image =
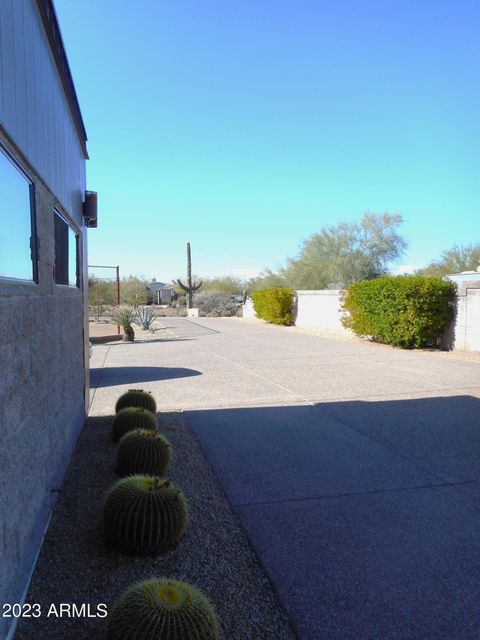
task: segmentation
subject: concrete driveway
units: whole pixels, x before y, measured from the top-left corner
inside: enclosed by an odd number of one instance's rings
[[[394,350],[384,346],[329,339],[240,319],[203,319],[165,319],[164,339],[150,342],[96,347],[92,361],[94,387],[93,413],[112,413],[110,386],[151,388],[162,409],[183,409],[282,600],[300,638],[307,640],[328,639],[479,639],[480,630],[480,362],[460,360],[451,355]]]

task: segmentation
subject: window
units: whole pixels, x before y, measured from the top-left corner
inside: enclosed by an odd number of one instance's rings
[[[54,211],[55,254],[55,270],[54,275],[56,284],[60,284],[75,287],[79,287],[79,243],[78,234],[60,213]]]
[[[37,281],[35,220],[34,205],[34,187],[32,182],[12,158],[0,147],[0,279],[5,279],[25,281]]]

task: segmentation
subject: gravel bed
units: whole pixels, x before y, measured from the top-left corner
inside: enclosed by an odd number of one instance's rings
[[[96,614],[98,603],[106,603],[109,609],[118,596],[131,584],[142,579],[165,576],[190,582],[202,590],[214,604],[222,624],[222,640],[292,640],[296,638],[284,610],[245,535],[197,441],[186,425],[182,413],[162,413],[160,429],[173,445],[174,456],[168,477],[184,491],[189,505],[189,527],[178,547],[164,555],[153,558],[126,556],[106,548],[102,540],[101,505],[105,492],[117,478],[114,466],[116,446],[110,439],[112,417],[89,417],[81,434],[58,498],[26,599],[27,603],[39,603],[43,609],[41,617],[20,620],[14,640],[91,640],[103,638],[105,618],[56,616],[54,611],[47,615],[52,603],[59,609],[59,603],[90,604],[90,615]]]

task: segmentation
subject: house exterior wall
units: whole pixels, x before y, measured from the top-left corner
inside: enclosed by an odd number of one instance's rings
[[[167,289],[159,289],[156,293],[156,303],[160,305],[163,304],[169,304],[173,299],[174,294],[174,290],[173,289],[169,289],[165,288]]]
[[[77,223],[81,224],[83,194],[85,190],[85,159],[62,85],[37,4],[35,0],[1,0],[0,5],[0,122],[38,174]]]
[[[21,602],[31,574],[53,506],[78,435],[85,421],[86,374],[84,293],[82,281],[80,288],[54,284],[55,251],[53,210],[54,206],[79,233],[80,272],[85,274],[86,256],[86,235],[82,217],[82,203],[85,186],[85,158],[78,140],[68,103],[62,93],[62,86],[35,0],[3,0],[0,4],[0,142],[34,183],[35,199],[38,282],[22,283],[0,279],[0,434],[0,602]],[[11,637],[13,630],[10,620],[0,617],[0,639]],[[0,204],[0,224],[8,228],[8,214]]]

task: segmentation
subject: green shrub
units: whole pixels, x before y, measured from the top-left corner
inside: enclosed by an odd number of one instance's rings
[[[136,429],[144,429],[155,433],[158,431],[157,426],[157,422],[155,414],[141,407],[132,407],[120,409],[113,420],[112,429],[112,439],[117,442],[127,433]]]
[[[441,337],[455,313],[455,284],[436,277],[414,276],[396,276],[355,283],[349,287],[343,303],[343,309],[348,313],[342,320],[344,326],[353,330],[357,335],[368,336],[379,342],[405,348],[413,348],[437,346]]]
[[[156,413],[156,402],[150,392],[145,391],[142,389],[130,389],[117,400],[115,411],[117,412],[122,409],[128,407],[141,407],[153,413]]]
[[[171,446],[167,439],[157,432],[143,429],[136,429],[125,434],[120,440],[117,451],[117,468],[119,475],[148,474],[154,476],[163,476],[171,461],[172,455],[171,450]]]
[[[123,594],[113,608],[108,618],[106,640],[159,640],[163,638],[167,640],[218,640],[220,633],[220,626],[215,611],[206,597],[197,589],[181,581],[166,579],[152,579],[133,585]]]
[[[284,325],[294,325],[294,311],[293,307],[294,301],[294,291],[289,288],[274,288],[272,289],[266,289],[253,292],[252,296],[255,313],[259,317],[270,323]]]
[[[187,505],[182,492],[167,480],[147,475],[134,475],[119,480],[110,490],[105,499],[103,509],[103,524],[105,540],[111,546],[126,553],[140,555],[154,555],[168,550],[177,544],[186,529],[187,519]]]

